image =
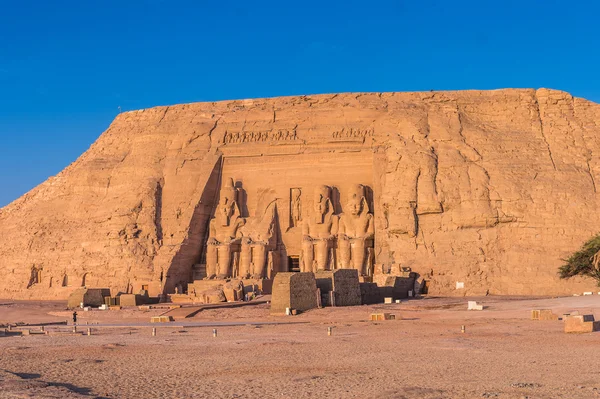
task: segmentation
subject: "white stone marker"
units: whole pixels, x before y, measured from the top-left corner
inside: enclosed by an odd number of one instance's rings
[[[476,301],[468,301],[468,310],[483,310],[483,305],[478,305]]]

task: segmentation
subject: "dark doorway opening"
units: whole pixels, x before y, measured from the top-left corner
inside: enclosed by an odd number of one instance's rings
[[[300,263],[299,256],[295,256],[291,255],[293,256],[288,256],[288,270],[291,272],[300,272]]]

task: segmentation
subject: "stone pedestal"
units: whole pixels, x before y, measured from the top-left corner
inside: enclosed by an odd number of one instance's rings
[[[415,279],[415,273],[403,272],[402,275],[382,274],[376,274],[370,280],[365,278],[360,283],[360,288],[362,304],[369,304],[384,303],[384,298],[392,298],[392,300],[409,298],[409,291],[414,291]]]
[[[407,276],[402,276],[381,274],[373,276],[373,283],[376,283],[379,288],[382,298],[382,302],[384,297],[391,297],[394,299],[403,299],[409,297],[409,291],[414,291],[415,277],[415,273],[407,273]]]
[[[215,293],[219,291],[223,293],[224,301],[231,302],[244,300],[245,295],[249,293],[254,293],[258,295],[263,294],[270,294],[272,289],[273,280],[265,279],[238,279],[234,278],[225,280],[196,280],[192,283],[188,283],[188,295],[189,301],[200,303],[214,303],[218,298]],[[183,298],[177,298],[178,301],[183,301]],[[171,297],[174,298],[173,294]]]
[[[356,306],[361,305],[361,292],[359,282],[358,270],[352,269],[339,269],[332,271],[320,271],[315,274],[316,283],[321,292],[322,306]]]
[[[361,301],[363,305],[368,304],[375,304],[383,302],[383,296],[380,292],[379,288],[376,283],[368,282],[361,282],[360,285]]]
[[[88,288],[84,287],[76,290],[69,296],[67,305],[68,309],[80,307],[83,302],[83,306],[92,306],[96,307],[101,306],[104,302],[104,297],[111,297],[110,289],[106,288]]]
[[[593,315],[576,315],[572,316],[566,316],[564,328],[565,333],[584,333],[598,331],[600,330],[600,322],[596,322]]]
[[[276,276],[273,282],[271,309],[271,314],[285,314],[287,308],[294,309],[298,311],[304,311],[318,307],[317,288],[315,277],[313,273],[307,272],[294,273],[288,272],[279,272]]]

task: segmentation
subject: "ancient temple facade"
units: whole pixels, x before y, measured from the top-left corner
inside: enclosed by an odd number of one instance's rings
[[[0,272],[0,296],[7,298],[58,299],[83,286],[109,288],[115,293],[147,291],[152,297],[182,292],[190,282],[240,280],[269,281],[280,271],[358,270],[363,281],[415,273],[435,295],[479,295],[492,294],[553,295],[592,291],[594,282],[584,279],[559,280],[557,270],[565,259],[598,231],[600,202],[597,187],[600,159],[599,105],[557,90],[516,90],[406,93],[355,93],[198,103],[123,112],[75,163],[0,211]]]
[[[201,257],[201,263],[196,265],[195,278],[212,279],[272,279],[278,271],[317,271],[355,268],[363,279],[370,279],[375,271],[375,231],[373,177],[375,156],[370,144],[374,133],[373,129],[350,129],[346,131],[343,127],[330,133],[330,142],[324,145],[321,140],[311,143],[302,139],[305,133],[287,129],[255,133],[225,131],[217,167],[219,173],[215,201]],[[343,146],[356,151],[335,153],[335,149]]]

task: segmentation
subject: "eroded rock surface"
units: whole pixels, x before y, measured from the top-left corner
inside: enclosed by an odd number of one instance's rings
[[[348,211],[342,208],[352,187],[363,184],[374,225],[374,273],[396,272],[407,266],[426,280],[430,294],[567,294],[593,288],[593,282],[580,280],[560,281],[556,271],[562,260],[599,230],[597,182],[600,171],[600,105],[554,90],[506,90],[490,91],[340,94],[188,104],[122,113],[78,161],[0,211],[0,297],[49,299],[66,297],[79,286],[109,287],[116,292],[170,292],[192,280],[192,266],[203,261],[209,230],[223,180],[232,178],[243,197],[242,218],[259,218],[264,205],[276,201],[277,234],[287,259],[274,261],[281,272],[301,249],[302,212],[313,208],[312,193],[319,184],[330,187],[335,216]],[[456,289],[456,282],[464,282],[464,288]]]

